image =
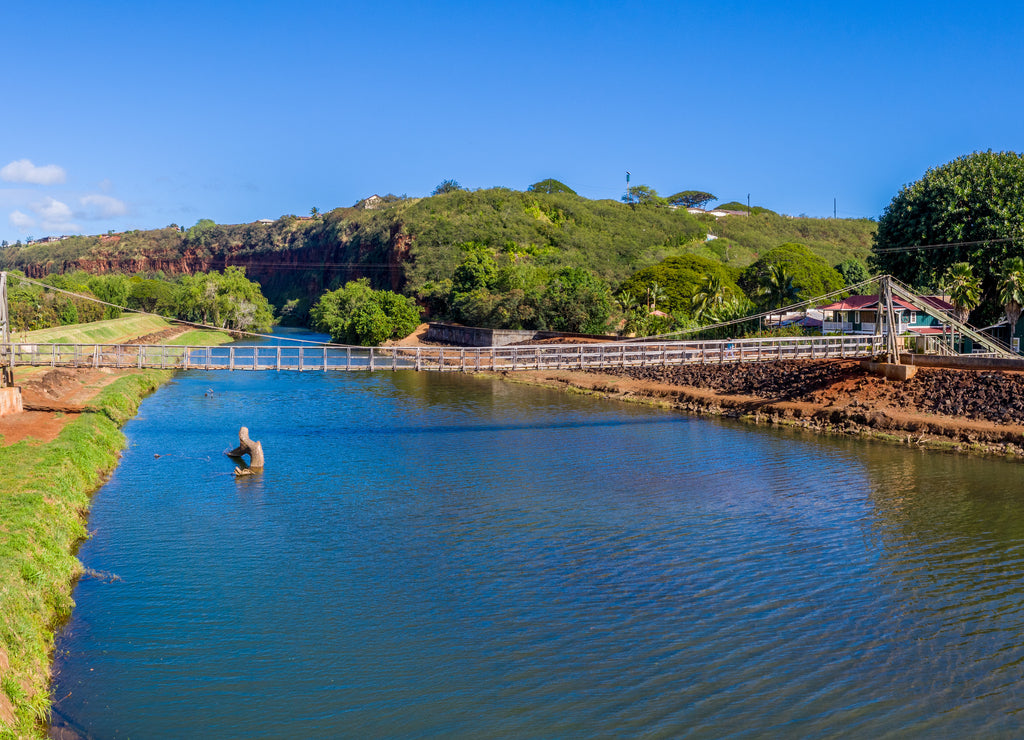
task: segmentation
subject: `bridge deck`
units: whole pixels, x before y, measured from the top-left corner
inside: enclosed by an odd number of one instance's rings
[[[120,368],[153,368],[195,370],[364,371],[408,369],[439,372],[462,371],[500,371],[678,365],[696,363],[751,362],[784,359],[819,359],[869,357],[885,350],[882,336],[861,335],[851,336],[792,337],[690,342],[561,344],[472,348],[442,347],[376,347],[241,345],[194,347],[164,345],[36,344],[0,344],[0,365],[25,366]]]

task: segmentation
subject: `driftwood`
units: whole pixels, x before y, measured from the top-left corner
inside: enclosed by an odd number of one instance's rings
[[[252,473],[257,470],[261,470],[264,466],[264,457],[261,443],[250,439],[248,429],[244,426],[239,429],[239,446],[236,448],[225,453],[231,457],[241,457],[245,455],[250,455],[250,461],[247,468],[242,468],[236,467],[234,471],[236,475],[247,475]]]

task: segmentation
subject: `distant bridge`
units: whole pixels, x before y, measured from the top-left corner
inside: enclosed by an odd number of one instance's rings
[[[365,371],[406,370],[445,372],[515,371],[660,366],[770,361],[785,359],[825,359],[873,357],[885,351],[886,343],[881,335],[756,338],[707,341],[673,341],[535,345],[468,348],[428,346],[404,347],[383,347],[255,345],[202,346],[11,343],[0,345],[0,364],[10,367],[20,366],[252,371]]]

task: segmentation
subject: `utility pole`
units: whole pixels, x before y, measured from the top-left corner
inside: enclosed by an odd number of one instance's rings
[[[751,214],[750,197],[750,196],[749,192],[747,197],[748,213],[748,218]]]
[[[834,213],[833,218],[836,219],[837,217],[837,199],[838,198],[834,197]]]

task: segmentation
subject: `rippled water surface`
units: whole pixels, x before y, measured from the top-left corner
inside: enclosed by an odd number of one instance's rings
[[[431,737],[1019,737],[1024,647],[1024,488],[1021,465],[772,431],[456,374],[185,373],[150,397],[125,430],[130,443],[119,469],[95,498],[82,559],[86,567],[118,578],[87,577],[77,586],[74,616],[57,645],[54,722],[94,738]],[[264,445],[268,466],[261,476],[236,479],[224,450],[235,445],[242,424]]]

